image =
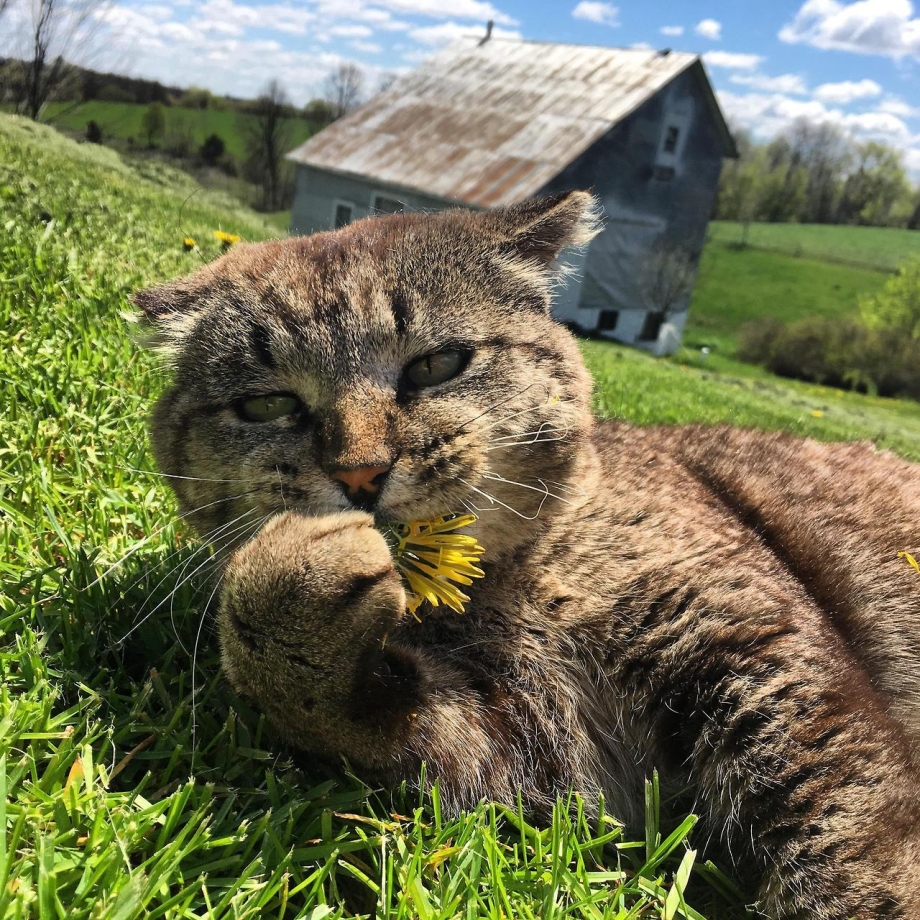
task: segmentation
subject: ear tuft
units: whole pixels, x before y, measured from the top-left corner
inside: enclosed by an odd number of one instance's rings
[[[146,345],[164,354],[174,354],[180,350],[184,341],[193,331],[201,313],[202,305],[196,293],[185,278],[153,288],[136,292],[130,298],[132,304],[139,312],[125,318],[147,327]]]
[[[593,195],[585,191],[572,191],[530,201],[494,212],[502,228],[507,232],[506,245],[521,257],[546,265],[554,261],[563,249],[586,246],[602,229],[600,205]]]

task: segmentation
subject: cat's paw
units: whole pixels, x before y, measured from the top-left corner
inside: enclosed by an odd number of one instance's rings
[[[386,543],[367,514],[354,512],[318,517],[289,513],[271,520],[257,536],[231,556],[223,576],[219,620],[224,671],[237,689],[257,701],[269,717],[294,743],[314,749],[341,750],[344,735],[367,735],[367,722],[379,722],[385,711],[403,710],[418,692],[418,673],[410,657],[386,644],[390,632],[406,614],[405,590]]]

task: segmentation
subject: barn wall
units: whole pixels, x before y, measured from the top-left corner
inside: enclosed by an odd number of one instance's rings
[[[662,235],[687,248],[698,259],[704,243],[718,182],[724,150],[694,68],[690,68],[608,133],[554,179],[542,192],[591,187],[602,201],[607,229],[593,241],[586,258],[584,278],[576,304],[570,300],[560,304],[560,318],[589,330],[597,329],[602,310],[617,312],[615,329],[602,331],[603,335],[661,352],[666,345],[664,334],[658,341],[644,342],[638,339],[650,307],[638,281],[640,265]],[[677,157],[663,157],[659,153],[663,130],[676,113],[685,131]],[[686,318],[686,312],[671,315],[671,340],[682,331]],[[656,163],[674,171],[670,178],[656,177]]]
[[[440,210],[447,206],[443,200],[402,189],[395,189],[382,183],[373,183],[357,178],[329,172],[298,163],[296,170],[294,202],[292,211],[291,232],[296,235],[304,235],[332,229],[335,202],[344,202],[353,204],[353,219],[356,220],[373,214],[372,202],[374,193],[385,194],[402,202],[409,211]]]

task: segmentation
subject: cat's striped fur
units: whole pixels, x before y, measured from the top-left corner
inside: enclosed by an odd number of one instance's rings
[[[643,777],[658,768],[667,787],[703,815],[710,834],[756,891],[768,915],[786,918],[909,917],[920,911],[920,772],[920,580],[896,554],[920,546],[920,468],[865,445],[835,445],[725,428],[637,428],[590,418],[590,383],[573,339],[548,316],[553,259],[564,245],[585,243],[596,230],[589,195],[576,193],[501,211],[385,217],[318,236],[239,248],[195,275],[136,297],[175,364],[175,382],[156,408],[152,437],[160,465],[173,479],[182,507],[202,532],[274,515],[249,542],[215,538],[225,558],[219,623],[226,674],[240,690],[256,698],[291,743],[324,756],[342,755],[393,780],[417,778],[422,760],[455,810],[486,796],[543,811],[573,787],[632,820]],[[355,510],[335,471],[390,466],[373,511],[380,519],[405,520],[476,508],[487,575],[472,587],[467,614],[427,610],[420,624],[405,614],[405,593],[370,513]],[[421,356],[462,349],[468,363],[450,380],[416,391],[406,385],[406,369]],[[273,421],[252,423],[239,414],[240,400],[269,393],[294,393],[304,408]]]

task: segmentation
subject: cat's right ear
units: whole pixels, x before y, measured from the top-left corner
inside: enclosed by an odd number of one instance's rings
[[[140,325],[144,331],[147,346],[170,355],[178,352],[187,338],[191,335],[204,309],[198,292],[191,287],[184,278],[177,281],[133,293],[130,299],[137,312],[127,314],[125,318]]]
[[[602,230],[599,201],[588,191],[571,191],[547,197],[529,200],[513,206],[496,209],[490,213],[490,219],[502,237],[503,249],[510,254],[542,267],[550,266],[564,249],[584,247]]]

